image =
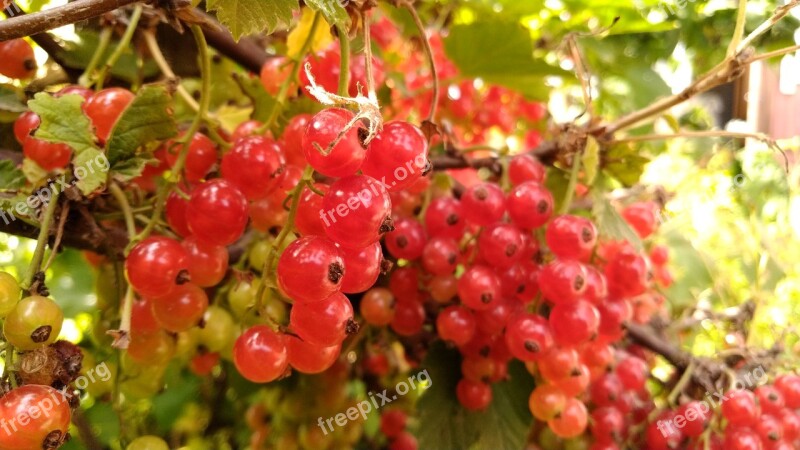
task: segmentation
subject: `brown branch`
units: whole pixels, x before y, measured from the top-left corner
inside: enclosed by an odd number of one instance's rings
[[[455,169],[472,168],[477,169],[484,168],[488,168],[495,172],[500,172],[499,166],[500,162],[500,157],[487,157],[470,159],[464,156],[458,156],[458,151],[455,150],[453,155],[448,155],[438,156],[431,159],[432,169],[436,171]],[[543,143],[538,147],[528,153],[536,157],[544,163],[550,164],[554,161],[559,148],[556,142],[548,141]]]
[[[34,35],[55,28],[96,17],[126,5],[135,3],[139,0],[81,0],[58,7],[30,14],[11,14],[12,17],[0,22],[0,41]]]

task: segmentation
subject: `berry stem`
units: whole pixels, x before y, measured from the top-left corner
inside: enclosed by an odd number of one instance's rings
[[[573,160],[568,185],[565,192],[563,201],[559,209],[559,214],[565,214],[569,211],[573,198],[581,164],[580,153],[575,153],[573,156]]]
[[[131,237],[135,236],[136,232],[135,224],[133,214],[127,198],[121,188],[115,183],[111,183],[109,186],[109,192],[113,195],[119,206],[123,215],[128,235]]]
[[[349,67],[350,63],[350,43],[348,37],[347,30],[339,24],[336,28],[339,37],[340,51],[340,70],[338,88],[338,95],[343,96],[348,95],[348,91],[350,80],[350,71]]]
[[[199,129],[203,118],[207,114],[210,103],[210,61],[207,43],[200,27],[193,24],[191,30],[198,48],[201,73],[201,94],[198,111],[186,133],[177,142],[183,145],[176,161],[172,169],[172,175],[158,190],[153,213],[147,225],[131,242],[126,250],[130,249],[132,245],[148,236],[156,225],[163,212],[167,195],[178,182],[185,164],[192,138]]]
[[[45,250],[48,243],[49,233],[50,227],[53,221],[55,211],[57,207],[59,191],[55,190],[52,199],[46,205],[40,225],[40,229],[38,234],[36,247],[29,266],[24,278],[20,286],[25,291],[29,290],[33,282],[35,275],[39,272],[43,259]]]
[[[98,91],[102,89],[106,75],[109,71],[116,63],[122,55],[129,47],[132,38],[142,14],[143,8],[142,4],[137,4],[134,8],[129,20],[126,30],[114,51],[100,70],[96,79],[97,84],[96,88]]]
[[[85,87],[89,87],[93,84],[92,75],[100,61],[101,58],[105,53],[110,42],[112,31],[110,27],[105,27],[101,32],[99,38],[99,42],[89,63],[82,74],[79,78],[79,84]]]
[[[272,268],[275,259],[286,238],[293,230],[301,194],[305,186],[312,180],[313,170],[312,166],[307,166],[300,181],[290,193],[288,197],[291,199],[291,203],[286,223],[270,247],[262,271],[262,279],[256,297],[256,311],[260,311],[265,303],[271,297],[272,287],[267,288],[267,283],[273,271]]]
[[[179,82],[179,78],[175,74],[166,60],[157,42],[154,30],[148,30],[144,35],[144,39],[152,58],[156,63],[168,81],[174,81],[176,85],[176,90],[181,97],[192,110],[196,112],[199,110],[199,104]]]
[[[315,12],[311,26],[308,32],[308,35],[299,52],[296,59],[293,63],[291,74],[283,82],[281,86],[274,105],[267,120],[264,124],[256,133],[263,134],[273,126],[279,115],[288,97],[290,87],[293,81],[299,79],[299,74],[302,66],[302,62],[305,56],[309,51],[313,42],[313,38],[316,34],[316,30],[321,20],[321,13]]]
[[[365,14],[363,18],[364,46],[364,51],[366,75],[368,95],[371,98],[376,97],[375,90],[375,86],[372,62],[372,55],[369,19]]]
[[[422,22],[411,1],[407,0],[402,0],[401,6],[409,11],[420,34],[424,51],[426,55],[431,72],[431,76],[433,81],[433,97],[427,121],[434,122],[438,104],[439,92],[439,80],[433,52]]]

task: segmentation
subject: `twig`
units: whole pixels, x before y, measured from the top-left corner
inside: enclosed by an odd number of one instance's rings
[[[735,55],[744,35],[746,19],[746,12],[747,0],[739,0],[736,23],[733,36],[729,45],[727,52],[728,57]]]
[[[55,191],[52,197],[45,207],[43,215],[40,224],[40,229],[38,234],[36,247],[29,266],[24,278],[20,286],[24,290],[29,290],[37,273],[39,273],[40,269],[48,242],[50,228],[58,202],[59,192]]]
[[[65,203],[59,215],[59,221],[57,226],[55,239],[48,259],[41,270],[42,272],[46,272],[54,260],[61,242],[63,236],[65,223],[69,213],[70,204],[68,199]]]
[[[800,45],[795,45],[793,46],[773,51],[758,55],[753,56],[745,61],[746,64],[751,64],[757,61],[769,59],[775,57],[780,56],[800,50]]]
[[[179,81],[179,79],[175,74],[166,60],[157,42],[154,30],[148,30],[144,35],[144,39],[151,56],[158,66],[161,71],[168,80],[175,82],[177,92],[192,110],[196,112],[199,110],[199,105],[197,102]]]
[[[30,14],[17,15],[0,22],[0,41],[8,40],[38,34],[42,32],[80,21],[93,18],[127,5],[137,2],[139,0],[83,0]]]

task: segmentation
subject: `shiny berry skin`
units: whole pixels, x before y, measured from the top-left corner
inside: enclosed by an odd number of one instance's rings
[[[418,269],[412,266],[406,266],[404,267],[398,267],[392,271],[389,281],[389,288],[393,294],[398,297],[416,297],[418,292],[419,278],[419,273]]]
[[[537,183],[544,183],[546,174],[545,167],[533,156],[526,154],[521,154],[513,157],[509,162],[508,172],[511,183],[515,186],[531,181]]]
[[[165,203],[165,217],[171,229],[181,237],[188,237],[191,233],[186,218],[186,208],[188,204],[188,200],[185,199],[180,195],[174,191],[169,194]]]
[[[207,352],[205,353],[199,353],[190,360],[189,368],[195,375],[204,376],[209,375],[217,365],[220,359],[220,354],[216,352]]]
[[[611,443],[621,438],[626,424],[624,415],[616,408],[609,406],[594,409],[591,414],[591,428],[592,434],[598,442]]]
[[[440,237],[436,237],[429,240],[425,245],[422,255],[422,264],[426,271],[434,275],[450,275],[454,272],[458,263],[460,250],[457,243],[452,239]]]
[[[236,339],[233,350],[233,360],[237,369],[244,378],[256,383],[263,383],[275,380],[285,372],[288,365],[288,351],[284,336],[276,333],[267,326],[263,325],[256,325],[247,330]]]
[[[627,246],[615,254],[608,263],[605,268],[605,274],[608,284],[609,293],[613,296],[620,297],[633,297],[641,294],[645,292],[648,286],[648,268],[646,259],[633,249]]]
[[[599,407],[610,406],[616,404],[622,395],[624,388],[618,377],[613,373],[607,373],[592,383],[589,389],[590,398],[593,404]]]
[[[421,257],[426,243],[425,231],[422,225],[418,221],[408,218],[399,218],[394,220],[394,230],[386,234],[385,239],[386,246],[391,255],[399,259],[415,260]]]
[[[478,246],[481,257],[491,266],[503,269],[511,266],[517,262],[522,254],[523,248],[523,240],[521,236],[521,231],[513,225],[502,223],[497,223],[485,228],[481,233],[478,239]]]
[[[340,253],[344,261],[344,264],[347,269],[342,280],[341,287],[342,292],[347,293],[359,293],[365,291],[374,285],[380,275],[383,258],[380,242],[376,242],[361,249],[355,249],[344,247],[340,247]]]
[[[516,314],[521,309],[519,304],[503,298],[501,298],[492,302],[492,308],[475,310],[475,315],[479,332],[492,336],[498,335],[502,332],[511,316]]]
[[[49,386],[29,384],[21,386],[12,390],[0,398],[0,416],[14,427],[9,427],[9,432],[0,433],[0,448],[7,449],[42,449],[49,435],[59,441],[68,432],[71,418],[71,411],[69,401],[63,393]],[[12,422],[14,418],[18,419]]]
[[[458,240],[463,236],[465,225],[465,220],[462,213],[461,203],[457,200],[451,197],[440,197],[432,200],[425,214],[425,226],[429,236],[434,237],[446,237]]]
[[[505,197],[502,190],[497,184],[485,182],[473,185],[466,190],[459,201],[461,201],[463,214],[467,221],[479,226],[488,226],[500,220],[505,212]]]
[[[464,378],[474,381],[478,381],[489,382],[491,379],[495,371],[495,362],[491,357],[475,356],[467,356],[462,359],[461,368],[461,373]]]
[[[588,419],[588,413],[585,406],[581,401],[574,398],[571,398],[566,401],[564,408],[558,416],[548,421],[548,425],[553,432],[558,436],[565,439],[575,437],[583,433],[587,427]]]
[[[514,357],[523,361],[536,361],[549,351],[553,344],[553,338],[547,320],[537,315],[527,313],[523,313],[516,316],[510,320],[506,328],[505,335],[505,342],[509,350]]]
[[[279,186],[284,176],[285,162],[282,149],[276,142],[270,139],[258,136],[239,139],[230,150],[222,157],[221,170],[222,177],[240,190],[248,200],[254,200],[266,197]]]
[[[17,280],[12,275],[7,272],[0,271],[0,318],[6,317],[19,301],[21,290]]]
[[[554,347],[543,356],[538,362],[538,369],[543,378],[547,381],[554,382],[567,377],[577,370],[579,363],[579,357],[578,353],[575,349],[567,347]]]
[[[554,384],[569,397],[576,397],[583,394],[586,390],[590,383],[590,379],[591,375],[589,369],[585,365],[580,364],[575,372],[572,373],[569,377],[561,379]]]
[[[500,281],[492,269],[486,266],[480,265],[475,265],[466,270],[458,282],[458,293],[462,303],[470,308],[474,310],[485,310],[494,307],[501,299]]]
[[[681,448],[681,443],[684,437],[681,429],[675,426],[674,422],[675,418],[674,412],[670,411],[665,411],[649,424],[645,431],[645,440],[648,450],[669,450]]]
[[[769,385],[764,385],[756,388],[754,392],[758,400],[759,405],[763,413],[768,414],[776,414],[780,412],[780,410],[784,408],[785,404],[783,396],[779,390],[773,386]]]
[[[335,141],[355,115],[350,111],[338,108],[328,108],[316,114],[309,123],[301,143],[304,155],[309,164],[318,172],[329,177],[343,177],[352,175],[361,168],[366,152],[359,139],[359,129],[364,127],[359,122],[345,133],[333,148],[329,150],[329,145]]]
[[[254,136],[260,136],[259,132],[263,125],[262,123],[256,120],[248,120],[239,124],[235,129],[228,140],[229,142],[236,143],[240,139],[247,137]],[[268,130],[265,135],[271,137],[271,134]]]
[[[311,85],[305,68],[308,63],[311,67],[311,73],[317,84],[329,92],[337,92],[338,85],[338,81],[340,74],[340,57],[338,49],[332,47],[315,54],[310,54],[304,59],[299,76],[303,94],[311,96],[306,89]]]
[[[312,115],[308,114],[298,114],[291,118],[285,128],[281,140],[285,153],[285,157],[288,164],[300,167],[304,167],[307,163],[303,150],[302,141],[307,128],[312,119]]]
[[[33,295],[20,300],[7,316],[3,325],[3,331],[6,341],[20,351],[27,351],[34,350],[55,342],[61,330],[63,322],[63,313],[59,305],[50,298]]]
[[[786,374],[776,377],[774,385],[780,391],[784,398],[786,407],[792,409],[796,409],[800,408],[800,376],[792,374]]]
[[[396,333],[402,336],[412,336],[418,334],[421,330],[425,320],[425,311],[421,303],[414,299],[398,300],[395,306],[395,313],[392,321],[390,324],[391,329]]]
[[[644,389],[649,372],[646,362],[640,358],[633,356],[631,356],[624,359],[617,364],[615,371],[626,390],[637,391]]]
[[[627,206],[622,210],[621,215],[642,239],[649,237],[654,232],[657,227],[656,206],[653,202],[639,202]]]
[[[352,330],[353,318],[353,310],[348,298],[338,292],[323,300],[307,303],[298,303],[292,306],[290,317],[290,326],[292,331],[305,341],[312,344],[328,347],[341,343]]]
[[[597,230],[593,223],[587,219],[581,217],[568,215],[563,215],[555,218],[547,225],[545,237],[547,244],[550,249],[558,258],[585,261],[590,257],[597,240]]]
[[[0,61],[0,74],[10,78],[19,79],[24,79],[32,77],[36,73],[37,65],[34,55],[34,51],[30,44],[21,38],[0,42],[0,54],[4,57]]]
[[[459,403],[466,409],[472,411],[477,411],[486,409],[492,401],[492,392],[491,387],[487,384],[482,382],[465,379],[461,379],[456,386],[456,393]]]
[[[619,340],[622,336],[622,326],[624,322],[631,319],[633,313],[630,303],[624,299],[619,301],[608,301],[602,304],[597,307],[600,317],[599,334],[605,338],[612,340]]]
[[[436,302],[443,304],[449,303],[457,294],[457,279],[452,275],[439,275],[432,277],[428,284],[429,293]]]
[[[30,110],[23,113],[15,120],[13,128],[14,136],[18,143],[22,145],[25,141],[40,125],[41,121],[38,115]]]
[[[267,59],[262,66],[260,72],[260,80],[265,90],[273,96],[278,95],[282,84],[291,74],[291,61],[286,57],[280,56],[276,56]]]
[[[368,145],[365,158],[361,169],[364,174],[386,183],[388,191],[393,192],[405,189],[416,182],[422,175],[428,165],[427,156],[428,146],[426,138],[417,127],[407,122],[397,121],[385,123],[383,128]]]
[[[156,297],[166,294],[177,286],[177,278],[182,271],[187,271],[189,266],[188,255],[183,246],[173,239],[157,236],[151,236],[135,245],[125,261],[125,267],[129,282],[138,293],[147,297]]]
[[[566,303],[573,303],[579,299],[582,294],[586,291],[586,272],[585,268],[581,263],[570,260],[563,260],[557,259],[539,269],[539,286],[542,293],[546,299],[555,304]]]
[[[311,374],[321,373],[331,367],[336,361],[341,351],[341,344],[325,347],[311,344],[295,337],[288,335],[285,339],[287,347],[289,365],[295,370],[302,373]]]
[[[794,441],[800,438],[800,413],[788,408],[784,408],[777,416],[779,418],[783,432],[783,438],[788,441]]]
[[[533,416],[542,421],[546,421],[554,418],[564,409],[567,399],[563,392],[555,386],[551,384],[543,384],[537,385],[530,395],[528,405]]]
[[[217,149],[213,141],[205,135],[201,133],[195,133],[189,144],[184,165],[184,171],[187,182],[197,182],[204,178],[212,168],[217,161]],[[165,146],[165,157],[170,167],[173,167],[176,163],[180,154],[183,150],[185,144],[180,144],[170,141]]]
[[[388,438],[394,438],[400,435],[405,430],[407,423],[407,417],[406,413],[398,409],[392,409],[386,411],[381,414],[380,427],[381,432]]]
[[[750,391],[741,389],[737,389],[727,394],[728,399],[721,403],[721,412],[723,417],[732,425],[738,427],[744,427],[751,426],[756,424],[761,415],[761,411],[754,394]]]
[[[390,290],[382,287],[375,287],[366,292],[362,298],[359,307],[361,315],[367,323],[376,326],[385,326],[390,324],[394,317],[395,298]]]
[[[437,317],[436,323],[439,336],[444,340],[453,342],[458,346],[464,345],[471,340],[475,333],[476,327],[476,320],[472,312],[466,308],[458,306],[451,306],[442,310]]]
[[[158,332],[161,328],[153,315],[151,306],[152,300],[145,298],[133,301],[133,304],[131,318],[131,332],[134,334],[141,334],[154,333]]]
[[[319,236],[305,236],[294,241],[284,250],[279,259],[277,267],[277,280],[282,290],[297,303],[318,302],[326,299],[341,290],[342,282],[346,269],[344,260],[338,248],[327,238]]]
[[[324,211],[322,207],[323,197],[305,186],[300,197],[295,218],[295,228],[303,235],[324,235],[323,216]],[[314,188],[324,194],[328,192],[329,186],[325,184],[315,183]]]
[[[583,295],[584,299],[596,305],[602,304],[608,298],[608,288],[606,279],[604,274],[595,267],[596,266],[589,265],[584,266],[586,273],[586,289]]]
[[[391,219],[391,201],[387,191],[381,186],[379,182],[370,177],[362,175],[345,177],[338,180],[331,185],[330,189],[324,196],[322,206],[323,214],[323,226],[328,237],[335,242],[345,247],[356,248],[363,248],[378,241],[384,233],[392,230]]]
[[[724,447],[727,450],[760,450],[764,449],[760,438],[755,432],[747,428],[733,429],[725,434]]]
[[[587,302],[579,299],[576,303],[564,303],[556,304],[552,310],[549,319],[551,329],[555,341],[561,345],[577,345],[585,342],[595,337],[598,333],[600,318],[599,312],[594,306]]]
[[[108,139],[115,124],[125,109],[134,100],[134,94],[127,90],[122,88],[107,88],[95,94],[83,103],[82,108],[84,113],[90,120],[94,127],[96,135],[102,143]]]
[[[25,140],[23,147],[23,153],[25,157],[33,161],[43,169],[49,171],[64,168],[70,161],[72,154],[72,149],[65,144],[47,142],[31,136]]]
[[[218,245],[228,245],[238,240],[247,225],[248,215],[248,207],[246,198],[238,189],[225,180],[215,179],[197,186],[192,193],[186,209],[186,216],[188,227],[199,240]]]
[[[54,94],[57,97],[73,94],[74,95],[79,95],[86,100],[93,95],[94,95],[94,91],[88,88],[76,85],[68,85],[60,90]]]
[[[159,325],[166,330],[175,333],[185,331],[199,323],[208,306],[208,299],[204,291],[192,283],[185,283],[173,289],[167,294],[151,300],[151,306],[153,315]]]
[[[535,229],[541,227],[549,220],[553,213],[554,200],[552,195],[544,186],[534,182],[525,182],[512,189],[506,200],[507,209],[512,222],[516,225],[524,229]]]
[[[226,274],[228,267],[229,253],[225,247],[206,243],[197,240],[194,236],[190,236],[182,242],[183,247],[185,248],[188,256],[188,270],[192,283],[201,287],[210,287],[218,285]]]

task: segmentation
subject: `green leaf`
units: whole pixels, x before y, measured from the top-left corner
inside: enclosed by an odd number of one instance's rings
[[[196,400],[199,394],[200,381],[197,377],[183,374],[177,366],[173,363],[168,369],[165,379],[165,383],[170,385],[170,389],[166,390],[153,399],[153,407],[152,411],[162,432],[168,431],[176,420],[180,417],[181,413],[191,401]]]
[[[603,171],[612,177],[618,180],[626,186],[632,186],[638,182],[644,170],[645,165],[651,160],[639,154],[637,150],[630,143],[623,143],[611,147],[607,152],[603,154],[602,163]]]
[[[456,400],[455,389],[460,377],[460,358],[458,352],[437,344],[429,352],[422,366],[428,371],[432,384],[422,395],[417,404],[419,415],[419,427],[417,431],[420,447],[426,449],[467,449],[477,444],[477,448],[506,449],[516,449],[523,448],[532,418],[528,410],[527,399],[534,386],[533,380],[521,364],[512,364],[509,368],[510,380],[493,385],[493,400],[491,406],[484,412],[467,412]]]
[[[263,88],[258,78],[251,77],[240,74],[234,74],[234,78],[244,94],[252,100],[253,110],[252,115],[252,119],[265,122],[269,119],[273,108],[276,104],[276,100]]]
[[[159,160],[152,158],[146,158],[137,156],[120,162],[114,167],[112,175],[114,179],[124,182],[131,180],[141,175],[148,164],[157,164]]]
[[[5,112],[16,113],[10,116],[16,118],[17,114],[15,114],[25,112],[27,108],[23,101],[24,95],[20,90],[10,85],[0,85],[0,112]]]
[[[205,7],[209,11],[216,11],[218,19],[227,26],[236,41],[243,35],[261,32],[265,30],[270,34],[281,24],[288,24],[292,18],[292,11],[299,8],[298,0],[208,0]]]
[[[112,168],[116,168],[117,164],[133,157],[141,146],[153,141],[166,139],[173,136],[177,133],[176,125],[171,110],[172,99],[165,86],[161,85],[149,85],[141,88],[134,99],[115,124],[108,141],[108,158]]]
[[[25,175],[11,160],[0,160],[0,190],[14,190],[23,187],[25,183]]]
[[[584,183],[588,185],[592,184],[596,176],[599,164],[599,145],[596,139],[592,136],[588,136],[586,146],[581,157],[581,165],[583,168],[585,175]]]
[[[479,77],[490,83],[499,84],[520,92],[532,98],[547,99],[550,90],[544,83],[545,77],[551,75],[569,75],[564,71],[533,58],[533,45],[529,31],[517,22],[476,22],[465,25],[457,25],[451,28],[449,35],[444,42],[445,50],[448,56],[459,68],[465,77]]]
[[[642,250],[642,243],[639,237],[626,221],[620,215],[604,194],[602,189],[598,188],[592,189],[593,195],[593,212],[600,234],[609,236],[616,240],[626,240],[635,246],[638,250]]]
[[[40,117],[41,123],[35,133],[35,137],[49,142],[64,143],[73,149],[76,155],[92,150],[98,150],[90,121],[81,108],[84,98],[79,95],[73,94],[56,97],[47,93],[39,92],[28,104],[29,108]]]
[[[77,179],[76,185],[84,195],[88,195],[103,186],[107,180],[109,165],[105,155],[102,151],[95,149],[90,149],[76,155],[73,159],[74,172]],[[99,163],[103,160],[103,164]]]
[[[346,11],[342,6],[339,1],[333,0],[306,0],[305,3],[312,10],[320,12],[331,27],[338,25],[348,25],[350,18]]]

